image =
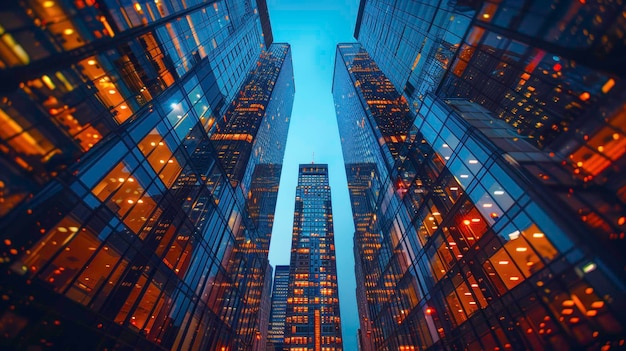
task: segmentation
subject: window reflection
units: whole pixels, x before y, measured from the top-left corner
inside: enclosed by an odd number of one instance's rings
[[[98,249],[96,256],[92,259],[67,293],[66,295],[76,301],[83,304],[87,305],[94,296],[103,285],[108,285],[106,291],[110,291],[119,278],[122,272],[119,268],[115,270],[117,263],[122,268],[126,267],[127,263],[125,259],[120,262],[120,253],[115,249],[108,246],[103,246]],[[87,250],[93,250],[91,245]],[[91,243],[94,245],[97,243]]]
[[[122,161],[96,185],[92,191],[101,201],[105,202],[110,209],[117,212],[121,218],[128,213],[124,220],[125,224],[136,233],[139,233],[141,227],[145,225],[152,212],[156,207],[156,203],[148,192],[147,193],[138,180],[133,177]]]
[[[121,123],[128,119],[133,113],[132,107],[127,103],[122,95],[119,87],[109,75],[107,75],[96,56],[92,56],[83,60],[79,63],[83,69],[83,73],[94,83],[98,96],[105,106],[113,112],[115,120],[119,123]],[[141,92],[147,101],[151,100],[148,90],[143,87]]]
[[[170,188],[180,173],[182,168],[173,154],[171,150],[157,129],[153,129],[145,138],[138,143],[139,150],[146,156],[148,161],[160,178],[168,188]]]

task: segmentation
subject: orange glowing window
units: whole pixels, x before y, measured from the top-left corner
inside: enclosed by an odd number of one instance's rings
[[[153,169],[159,174],[159,178],[164,182],[167,187],[171,187],[174,182],[180,173],[182,168],[162,137],[156,129],[153,129],[144,139],[139,142],[138,146],[141,152],[145,155]]]
[[[5,112],[0,108],[0,138],[7,140],[8,144],[18,152],[28,155],[42,155],[46,153],[46,149],[51,147],[50,143],[38,133],[24,131],[22,127]]]

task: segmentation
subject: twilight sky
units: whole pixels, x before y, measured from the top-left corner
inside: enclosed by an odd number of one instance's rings
[[[333,100],[331,92],[336,44],[340,42],[354,42],[353,34],[359,0],[267,0],[275,42],[286,42],[291,44],[296,92],[282,173],[269,257],[272,266],[289,264],[295,195],[297,183],[298,164],[311,162],[328,164],[332,197],[339,292],[344,350],[357,350],[356,332],[358,328],[358,315],[356,306],[353,247],[352,242],[354,228]]]

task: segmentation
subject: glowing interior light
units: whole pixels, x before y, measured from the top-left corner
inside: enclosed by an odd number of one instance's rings
[[[518,238],[519,238],[520,234],[520,232],[521,231],[517,230],[513,232],[509,234],[508,233],[508,238],[509,236],[510,240],[514,240]]]
[[[94,64],[95,66],[97,62],[96,61],[96,60],[91,59],[87,61],[87,64],[93,66]]]
[[[461,174],[460,177],[461,178],[469,178],[469,175],[465,174]]]
[[[458,187],[450,187],[450,190],[455,191],[459,190],[458,189]]]
[[[442,146],[443,148],[447,148],[450,146],[447,144],[443,144]]]
[[[481,16],[485,19],[489,19],[490,18],[490,14],[486,13],[485,13]]]
[[[481,206],[484,208],[490,208],[494,205],[491,203],[486,203]]]
[[[124,182],[126,180],[123,178],[118,178],[119,183],[120,182]]]
[[[119,107],[123,110],[127,109],[128,107],[126,105],[122,105]]]
[[[516,276],[513,276],[509,278],[511,281],[518,281],[520,278]]]
[[[604,305],[604,301],[595,301],[591,304],[591,308],[595,309],[599,309],[603,307]]]
[[[55,2],[53,1],[44,1],[43,3],[43,7],[45,8],[49,8],[54,6],[55,4]]]
[[[495,192],[494,190],[494,195],[503,195],[505,192],[502,190],[496,190]]]
[[[533,238],[542,238],[544,237],[544,233],[533,233]]]
[[[501,265],[505,265],[509,264],[509,261],[504,260],[497,262]]]
[[[478,160],[472,159],[473,160],[469,160],[469,164],[478,164]]]
[[[584,92],[579,95],[579,99],[582,101],[587,101],[591,97],[589,92]]]
[[[462,222],[466,225],[470,225],[471,223],[471,221],[469,220],[465,220]]]
[[[130,199],[126,201],[130,204],[133,204],[135,202],[131,199]]]
[[[587,264],[583,267],[583,272],[585,273],[589,273],[593,271],[597,268],[597,265],[595,263],[591,262]]]
[[[526,252],[527,250],[527,248],[525,247],[520,247],[516,248],[516,251],[519,252]]]
[[[70,28],[68,28],[64,30],[63,33],[63,34],[68,35],[68,36],[73,34],[74,32],[74,30]]]
[[[116,94],[116,90],[112,89],[111,89],[107,92],[112,95],[115,94]]]
[[[478,218],[473,218],[471,221],[471,222],[476,223],[480,222],[480,219]]]
[[[140,4],[136,3],[134,5],[136,11],[138,12],[142,10],[142,8]]]
[[[607,93],[613,88],[615,84],[615,80],[612,78],[611,78],[601,87],[602,92],[606,94]]]

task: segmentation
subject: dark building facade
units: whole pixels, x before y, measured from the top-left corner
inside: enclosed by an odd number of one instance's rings
[[[258,327],[256,333],[256,337],[254,341],[253,350],[256,351],[266,351],[267,347],[270,323],[270,316],[272,312],[272,302],[271,298],[272,294],[273,278],[273,270],[272,266],[268,264],[266,269],[261,296],[261,302],[258,315]]]
[[[387,55],[379,46],[380,64],[359,43],[338,45],[333,88],[355,225],[355,254],[360,320],[359,341],[362,350],[473,349],[593,349],[618,347],[624,343],[624,282],[621,271],[604,248],[565,205],[556,206],[549,188],[531,174],[533,165],[554,165],[550,158],[533,140],[524,139],[505,121],[483,106],[465,98],[444,98],[437,95],[446,85],[424,88],[419,98],[408,92],[406,80],[393,91],[386,87],[391,83],[382,70],[398,68],[391,76],[395,80],[409,79],[416,71],[409,68],[403,76],[400,59]],[[377,1],[364,1],[357,31],[360,40],[378,26],[363,14],[376,15],[383,24],[382,11],[377,14],[370,6],[394,7]],[[432,14],[453,22],[444,8],[424,9],[422,4],[416,4],[415,15],[433,10]],[[457,10],[467,14],[473,7],[456,2]],[[404,2],[397,5],[395,14],[401,13]]]
[[[277,265],[275,268],[274,280],[271,298],[271,312],[269,322],[269,324],[267,351],[283,351],[285,325],[287,304],[289,280],[289,265]]]
[[[328,174],[328,166],[324,164],[301,164],[299,168],[298,183],[296,193],[287,303],[284,337],[284,350],[295,351],[311,350],[316,351],[330,350],[337,351],[343,350],[343,345],[339,305],[331,195]]]
[[[268,244],[283,153],[248,153],[236,161],[250,166],[247,183],[235,178],[221,165],[227,157],[219,153],[211,136],[219,132],[217,121],[224,120],[230,107],[240,104],[240,89],[266,69],[276,72],[271,82],[263,81],[256,87],[270,97],[258,102],[265,113],[254,121],[265,130],[254,135],[250,143],[261,151],[271,142],[284,146],[293,96],[293,75],[288,45],[271,43],[271,33],[261,32],[270,22],[256,1],[148,1],[105,0],[99,1],[52,1],[12,2],[0,4],[0,65],[3,82],[0,115],[0,232],[3,240],[0,315],[0,344],[3,349],[53,348],[58,349],[99,349],[103,348],[250,350],[266,328],[259,318],[266,272]]]

